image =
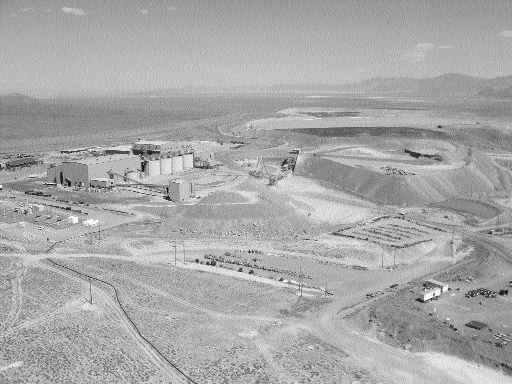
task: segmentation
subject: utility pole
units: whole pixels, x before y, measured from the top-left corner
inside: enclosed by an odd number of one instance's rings
[[[92,287],[91,278],[89,278],[90,298],[90,303],[92,306],[93,302],[92,291]]]
[[[452,260],[452,264],[455,264],[455,258],[456,254],[455,250],[454,235],[455,230],[453,228],[452,233],[451,248]]]
[[[177,242],[175,238],[174,250],[175,258],[175,268],[177,265]]]
[[[100,243],[101,239],[101,220],[99,220],[98,223],[98,244]]]
[[[303,280],[302,267],[300,267],[300,276],[299,274],[300,279],[299,284],[300,296],[302,299],[302,290]]]

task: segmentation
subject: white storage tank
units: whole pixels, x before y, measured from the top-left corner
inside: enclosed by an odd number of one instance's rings
[[[175,165],[174,170],[177,174],[178,173],[183,171],[183,157],[181,156],[175,156],[176,160],[175,161]]]
[[[182,157],[177,155],[173,155],[172,158],[172,173],[177,173],[182,171],[183,169],[183,161]]]
[[[183,169],[185,169],[185,170],[193,168],[193,154],[191,153],[187,153],[183,155]]]
[[[170,157],[162,157],[160,160],[160,174],[164,175],[173,173],[172,172],[172,158]]]
[[[146,164],[145,171],[146,175],[150,177],[156,176],[160,175],[160,160],[149,160]]]

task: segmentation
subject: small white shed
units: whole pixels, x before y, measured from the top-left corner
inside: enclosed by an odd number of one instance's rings
[[[441,295],[441,288],[431,288],[433,289],[428,289],[422,292],[420,298],[421,301],[426,302],[427,302],[433,299],[433,298]]]
[[[67,219],[67,223],[72,224],[78,224],[79,220],[80,219],[76,216],[69,216]]]

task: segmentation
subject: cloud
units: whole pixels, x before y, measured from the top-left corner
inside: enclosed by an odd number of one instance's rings
[[[149,10],[147,9],[141,9],[140,12],[141,14],[145,15],[149,14]]]
[[[412,63],[417,63],[421,62],[426,59],[429,53],[438,50],[449,50],[454,48],[449,45],[437,45],[433,43],[427,42],[422,42],[416,44],[413,49],[404,51],[400,59],[400,60]]]
[[[72,14],[70,15],[80,16],[85,15],[85,11],[83,9],[79,8],[72,8],[64,7],[60,10],[66,14]]]
[[[168,11],[173,11],[177,10],[177,7],[173,6],[170,6],[168,7],[167,8]]]
[[[510,38],[512,37],[512,30],[504,30],[499,33],[499,35],[503,37]]]
[[[47,13],[54,11],[50,8],[46,8],[45,7],[44,12],[48,12]]]
[[[25,8],[21,8],[20,11],[21,12],[25,13],[30,11],[34,9],[33,7],[29,7]]]

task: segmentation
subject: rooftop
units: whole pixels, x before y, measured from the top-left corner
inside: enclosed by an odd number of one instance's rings
[[[133,144],[138,145],[164,145],[168,143],[165,141],[138,141]]]
[[[431,284],[443,287],[448,285],[448,284],[440,282],[436,280],[432,279],[427,279],[426,282],[431,283]]]
[[[134,155],[124,155],[120,154],[118,155],[114,155],[94,157],[91,157],[83,159],[66,161],[63,163],[75,163],[87,165],[97,164],[110,162],[123,160],[128,159],[133,159],[131,158],[139,159],[139,157]]]
[[[132,146],[130,145],[117,145],[119,146],[114,146],[106,148],[104,149],[107,150],[113,150],[124,151],[128,151],[132,149]]]

